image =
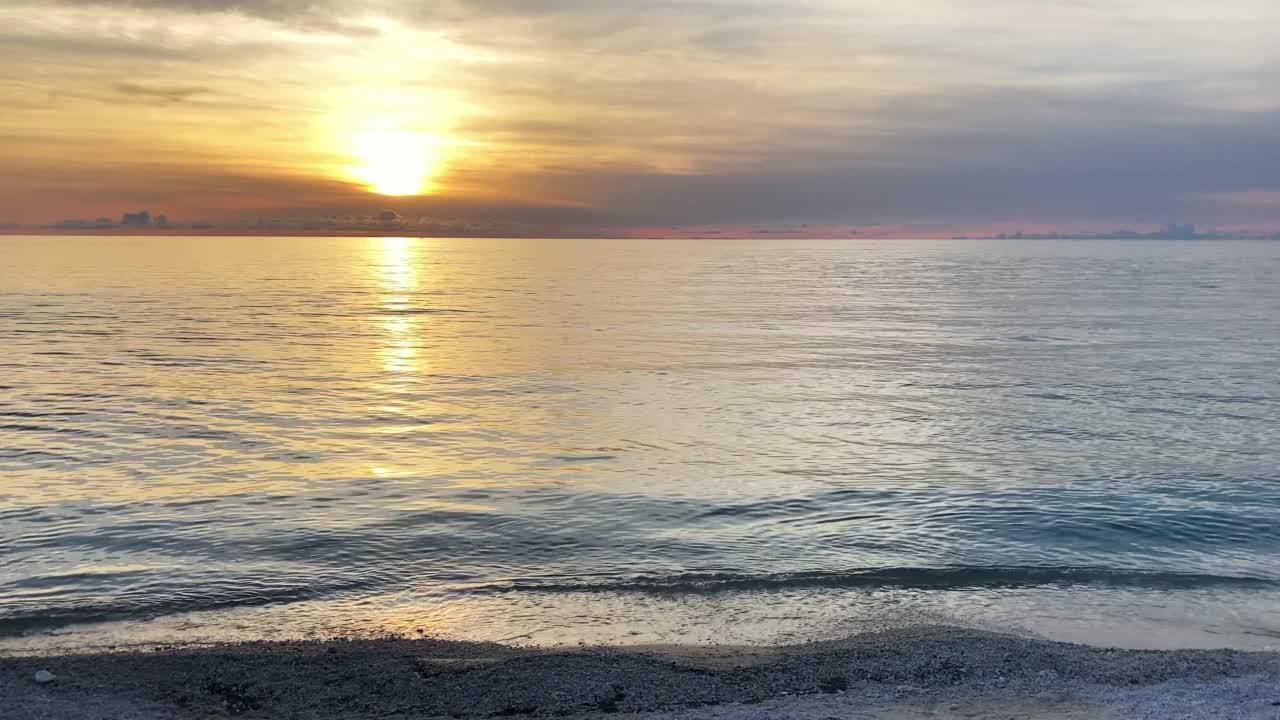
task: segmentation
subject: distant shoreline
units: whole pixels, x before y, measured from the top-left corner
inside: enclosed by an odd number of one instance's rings
[[[920,233],[916,234],[846,235],[767,233],[728,234],[724,233],[655,234],[604,232],[591,233],[573,232],[541,233],[430,233],[408,229],[323,229],[146,227],[142,228],[24,228],[0,227],[0,236],[95,237],[274,237],[320,238],[333,237],[370,238],[404,237],[426,239],[529,239],[668,240],[790,240],[871,242],[888,240],[971,241],[1076,241],[1083,240],[1129,242],[1195,242],[1280,241],[1280,234],[1266,234],[1187,238],[1153,235],[1135,236],[1118,236],[1087,234],[980,236]]]
[[[883,719],[989,717],[1037,719],[1161,717],[1188,720],[1268,719],[1274,717],[1280,692],[1280,652],[1110,650],[945,627],[916,627],[861,635],[844,640],[783,647],[693,647],[537,648],[425,639],[332,640],[137,649],[127,653],[44,657],[0,657],[0,704],[9,720],[57,717],[72,720],[114,716],[151,720],[233,715],[300,718],[403,718],[546,716],[590,718],[631,717],[743,720],[780,716],[816,720],[835,716]],[[40,685],[34,675],[44,669],[57,679]]]
[[[401,230],[324,230],[234,229],[220,228],[198,229],[183,228],[175,229],[24,229],[2,228],[0,236],[76,237],[85,238],[137,237],[178,238],[188,237],[253,238],[275,237],[284,238],[407,238],[422,239],[601,240],[706,241],[741,241],[748,240],[868,242],[904,240],[967,242],[971,241],[1030,242],[1079,241],[1150,242],[1272,242],[1280,240],[1280,236],[1244,236],[1225,238],[1175,238],[1153,237],[1127,238],[1091,236],[1030,236],[1018,237],[921,235],[905,236],[835,236],[770,234],[766,235],[633,235],[600,233],[592,234],[431,234]]]
[[[51,236],[74,237],[250,237],[366,237],[374,238],[389,237],[436,238],[444,239],[461,237],[507,239],[534,239],[548,237],[543,235],[477,235],[465,236],[441,234],[427,234],[406,230],[303,230],[236,228],[180,228],[166,229],[146,228],[74,229],[30,228],[17,229],[5,228],[0,230],[0,236]],[[606,238],[600,235],[565,235],[564,239],[579,239]]]

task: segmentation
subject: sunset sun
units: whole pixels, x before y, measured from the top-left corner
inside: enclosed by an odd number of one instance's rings
[[[353,137],[351,153],[355,161],[349,173],[374,193],[389,196],[409,196],[425,194],[431,191],[431,180],[440,170],[442,156],[436,139],[424,134],[400,129],[363,131]]]

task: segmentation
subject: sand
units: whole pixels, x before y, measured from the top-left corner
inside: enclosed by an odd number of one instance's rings
[[[548,649],[436,640],[342,640],[163,648],[104,654],[0,658],[0,717],[4,720],[157,720],[223,717],[313,719],[492,717],[662,718],[744,720],[759,718],[916,720],[925,718],[1090,719],[1278,720],[1280,708],[1280,654],[1230,651],[1139,651],[1103,649],[948,628],[919,628],[868,634],[836,642],[772,648],[706,647],[657,647]],[[32,677],[43,668],[58,676],[55,682],[39,686]]]

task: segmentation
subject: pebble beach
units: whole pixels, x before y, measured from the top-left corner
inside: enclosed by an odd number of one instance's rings
[[[681,646],[545,648],[424,639],[332,640],[132,649],[113,653],[0,658],[0,716],[8,720],[180,720],[215,717],[319,719],[549,717],[749,720],[759,718],[908,720],[918,718],[1120,718],[1174,720],[1275,720],[1280,714],[1280,653],[1221,650],[1139,651],[1090,647],[945,627],[924,627],[871,633],[837,641],[778,647]]]

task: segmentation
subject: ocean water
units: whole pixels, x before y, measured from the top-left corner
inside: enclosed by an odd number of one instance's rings
[[[538,642],[803,639],[884,622],[956,622],[1067,639],[1142,646],[1280,646],[1280,243],[1036,241],[641,241],[304,238],[1,237],[0,261],[0,649],[75,644],[402,632]]]

